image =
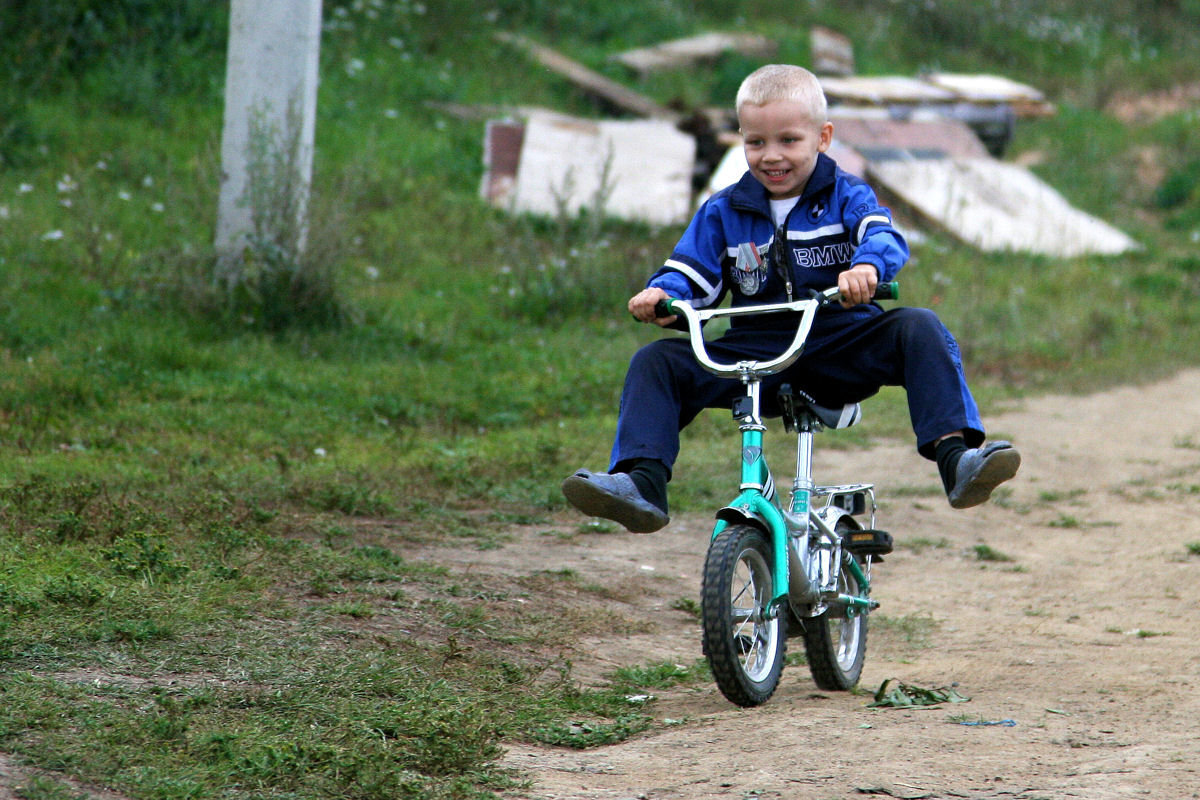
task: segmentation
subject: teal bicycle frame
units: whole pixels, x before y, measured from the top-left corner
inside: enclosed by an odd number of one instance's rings
[[[782,508],[763,449],[765,428],[761,416],[760,379],[788,368],[800,356],[818,308],[839,298],[836,287],[805,300],[761,306],[696,310],[684,301],[667,300],[667,312],[685,317],[695,357],[706,370],[720,376],[740,379],[746,387],[746,397],[734,407],[741,431],[741,474],[740,495],[719,511],[712,535],[713,540],[731,523],[755,524],[767,533],[772,544],[772,599],[767,611],[774,616],[788,600],[790,592],[809,595],[823,603],[835,602],[844,607],[848,615],[867,612],[878,605],[869,599],[870,586],[869,565],[865,571],[856,558],[847,559],[847,568],[857,581],[861,593],[854,595],[837,594],[835,598],[819,590],[828,581],[830,569],[835,576],[842,556],[840,535],[823,518],[834,498],[870,494],[873,526],[874,509],[873,488],[866,484],[815,488],[811,476],[812,435],[822,426],[807,418],[798,431],[797,467],[789,509]],[[722,365],[711,360],[705,349],[701,325],[716,317],[800,311],[801,319],[795,338],[784,353],[770,361],[746,361]],[[832,549],[815,588],[809,583],[809,575],[792,576],[789,561],[789,541],[793,536],[818,536]],[[812,501],[818,494],[831,498],[823,510],[813,511]]]

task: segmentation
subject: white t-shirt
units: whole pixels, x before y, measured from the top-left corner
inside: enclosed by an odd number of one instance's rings
[[[798,196],[777,200],[773,199],[769,201],[776,228],[782,225],[788,214],[797,203],[800,198]]]

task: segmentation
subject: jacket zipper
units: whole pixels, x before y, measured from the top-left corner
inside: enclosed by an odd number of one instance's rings
[[[784,283],[788,302],[793,301],[793,288],[790,269],[788,267],[786,253],[786,220],[775,230],[775,237],[769,252],[769,258],[774,268]]]

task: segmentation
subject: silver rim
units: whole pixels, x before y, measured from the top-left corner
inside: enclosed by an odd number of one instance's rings
[[[747,548],[739,554],[731,582],[731,602],[732,632],[742,670],[751,681],[760,682],[766,679],[772,671],[779,642],[778,631],[779,617],[765,618],[765,611],[771,599],[771,576],[769,567],[761,553],[754,548]]]
[[[829,619],[831,640],[833,641],[838,665],[843,672],[848,672],[854,668],[858,652],[862,618],[860,614],[854,614],[848,609],[846,615]],[[844,567],[839,573],[839,591],[847,595],[857,595],[859,591],[857,580]]]

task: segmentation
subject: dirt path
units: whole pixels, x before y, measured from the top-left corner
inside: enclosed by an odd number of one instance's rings
[[[1200,797],[1200,553],[1200,484],[1200,369],[1145,388],[1124,388],[1083,398],[1043,397],[989,421],[993,438],[1011,438],[1025,457],[1021,473],[998,503],[956,513],[934,492],[935,470],[902,442],[860,451],[817,450],[819,476],[827,482],[874,480],[881,499],[881,526],[893,532],[900,547],[874,573],[877,600],[860,694],[818,692],[804,665],[789,666],[772,701],[752,711],[732,707],[712,685],[663,692],[650,708],[662,725],[621,744],[587,750],[514,745],[504,759],[532,780],[532,788],[512,800],[848,800],[861,797],[1034,800]],[[565,516],[556,532],[543,525],[514,531],[515,541],[495,550],[437,550],[435,558],[503,579],[542,570],[570,570],[580,585],[578,613],[611,616],[615,629],[637,631],[588,638],[573,655],[574,675],[587,682],[620,667],[672,661],[690,665],[700,658],[698,623],[674,604],[695,596],[711,522],[705,513],[677,518],[665,531],[647,536],[619,533],[576,534],[580,519]],[[886,679],[928,688],[953,686],[971,701],[919,710],[869,709],[870,695]],[[37,775],[0,753],[0,800]],[[79,785],[80,796],[118,799],[115,794]],[[981,544],[1011,561],[979,560]]]
[[[675,723],[618,745],[588,750],[512,747],[505,762],[531,776],[535,787],[520,798],[588,800],[700,800],[704,798],[827,800],[875,795],[902,798],[1200,798],[1200,556],[1189,555],[1188,545],[1200,541],[1200,374],[1195,370],[1158,384],[1078,398],[1044,397],[988,422],[994,438],[1009,437],[1023,449],[1023,470],[1002,502],[963,512],[952,511],[940,497],[913,490],[935,483],[934,469],[901,443],[863,452],[817,451],[825,481],[873,479],[883,500],[881,523],[902,545],[874,574],[881,615],[874,618],[862,688],[872,692],[887,678],[929,688],[954,684],[971,702],[918,710],[870,709],[870,695],[817,692],[804,666],[789,667],[773,700],[755,711],[734,708],[711,687],[664,693],[652,707],[657,718]],[[697,623],[671,601],[696,596],[710,519],[698,514],[675,520],[666,531],[646,537],[622,533],[557,539],[525,530],[549,569],[571,568],[586,582],[622,587],[611,612],[645,622],[645,633],[590,641],[574,662],[582,675],[672,659],[688,665],[700,657]],[[517,545],[467,556],[482,570],[529,569],[507,561],[531,550]],[[980,561],[978,547],[986,544],[1012,561]]]

